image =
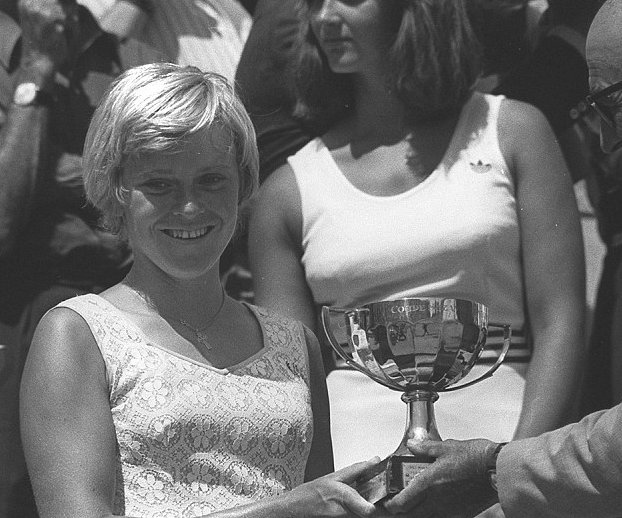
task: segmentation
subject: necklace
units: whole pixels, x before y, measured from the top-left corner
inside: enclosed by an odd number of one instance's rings
[[[208,350],[212,350],[213,347],[209,341],[206,332],[211,326],[222,311],[227,297],[223,286],[221,284],[221,301],[218,309],[215,313],[209,320],[207,324],[201,328],[196,328],[190,324],[186,319],[178,319],[169,315],[166,315],[160,311],[141,293],[134,288],[130,288],[132,292],[147,304],[157,310],[161,317],[176,321],[177,322],[194,333],[197,342]]]
[[[219,307],[215,314],[211,317],[206,325],[201,328],[196,328],[184,319],[178,319],[170,317],[194,333],[196,338],[196,341],[208,350],[212,350],[213,347],[209,341],[206,331],[209,329],[221,312],[224,306],[226,299],[226,295],[223,287],[221,285],[222,295],[222,299]]]

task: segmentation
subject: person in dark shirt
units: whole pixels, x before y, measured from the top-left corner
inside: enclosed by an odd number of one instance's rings
[[[29,493],[18,429],[18,390],[23,362],[38,320],[47,310],[66,298],[81,293],[101,290],[119,281],[124,275],[131,261],[130,252],[115,237],[98,227],[98,213],[86,205],[81,178],[81,153],[88,124],[96,105],[110,83],[126,67],[137,63],[124,63],[123,57],[134,43],[121,48],[113,37],[102,32],[88,11],[71,0],[1,0],[0,5],[0,347],[0,506],[0,517],[27,517],[37,515]]]
[[[255,7],[253,25],[242,54],[236,73],[236,87],[256,129],[260,159],[260,182],[278,167],[284,164],[287,158],[307,143],[314,135],[297,120],[292,115],[294,99],[288,84],[288,75],[290,71],[290,54],[298,33],[297,0],[259,0]]]
[[[254,5],[253,25],[243,50],[236,72],[236,90],[243,102],[253,123],[257,136],[260,164],[259,177],[261,183],[276,169],[284,164],[287,158],[305,145],[317,134],[292,116],[294,101],[293,95],[289,87],[290,54],[298,33],[297,0],[258,0]],[[221,265],[224,284],[229,294],[235,298],[252,302],[254,298],[253,282],[248,263],[247,234],[243,230],[231,244],[223,256]]]
[[[577,142],[571,129],[574,122],[573,111],[577,105],[588,93],[588,72],[585,57],[585,39],[591,22],[603,0],[549,0],[549,8],[545,12],[541,21],[534,49],[520,63],[504,76],[494,93],[533,104],[544,113],[558,138],[574,182],[582,179],[585,175],[584,166],[576,160],[575,153]]]

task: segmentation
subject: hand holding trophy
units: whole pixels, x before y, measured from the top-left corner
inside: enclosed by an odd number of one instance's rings
[[[356,488],[368,501],[375,503],[402,490],[414,476],[425,468],[433,459],[411,455],[406,445],[407,441],[440,440],[435,420],[433,403],[439,398],[438,393],[464,388],[491,376],[502,363],[509,348],[511,331],[509,325],[488,323],[488,308],[482,304],[464,299],[446,298],[405,298],[394,300],[371,303],[358,308],[340,308],[324,306],[321,315],[324,331],[335,352],[352,367],[392,390],[403,392],[402,399],[408,406],[406,431],[401,443],[393,454],[379,464],[374,472],[357,482]],[[456,386],[457,382],[467,375],[480,356],[484,348],[489,327],[503,327],[503,348],[494,365],[485,373],[476,379]]]

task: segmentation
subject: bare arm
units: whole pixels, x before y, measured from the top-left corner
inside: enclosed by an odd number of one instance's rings
[[[516,434],[517,438],[533,436],[560,426],[569,416],[578,384],[584,351],[585,272],[582,238],[579,217],[570,177],[552,131],[541,113],[530,105],[506,100],[502,106],[500,122],[501,148],[516,180],[516,193],[519,216],[527,316],[533,336],[533,355],[528,372],[522,411]]]
[[[46,171],[49,108],[43,105],[19,106],[13,104],[7,109],[5,125],[0,129],[0,258],[10,253],[24,224],[28,220],[39,179]],[[17,83],[34,82],[40,89],[49,90],[52,85],[55,73],[68,54],[63,28],[66,14],[56,0],[21,0],[19,6],[22,34],[22,48]]]
[[[42,517],[71,516],[105,516],[110,513],[114,495],[116,452],[116,438],[110,409],[104,362],[87,325],[77,314],[68,309],[54,309],[43,318],[36,330],[23,374],[20,398],[21,430],[27,463],[39,511]]]
[[[301,232],[302,221],[300,195],[290,165],[284,165],[271,174],[261,188],[253,208],[249,233],[249,252],[255,287],[255,295],[258,305],[269,307],[286,316],[301,321],[313,331],[317,332],[316,311],[312,295],[306,281],[301,259],[302,255]]]
[[[435,462],[411,482],[408,487],[386,505],[390,511],[413,510],[413,516],[425,515],[427,509],[447,505],[469,485],[486,479],[486,471],[495,465],[498,496],[506,517],[554,517],[617,516],[622,505],[622,493],[618,490],[622,479],[621,448],[622,438],[618,432],[622,423],[622,405],[607,410],[591,414],[577,423],[531,438],[511,442],[499,452],[498,446],[486,440],[453,441],[414,443],[409,444],[413,453],[435,457]],[[464,513],[464,501],[477,497],[476,493],[466,494],[457,508]],[[498,451],[498,460],[494,459],[494,450]]]

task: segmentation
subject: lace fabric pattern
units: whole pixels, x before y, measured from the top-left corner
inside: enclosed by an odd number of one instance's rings
[[[118,463],[114,512],[139,517],[195,517],[280,494],[302,483],[313,436],[313,427],[306,342],[301,324],[284,319],[257,307],[249,306],[260,322],[264,335],[264,348],[246,361],[226,369],[213,368],[177,355],[147,341],[139,329],[123,318],[117,309],[104,299],[95,295],[86,295],[61,303],[80,314],[89,325],[105,360],[110,391],[110,405],[118,441]]]

